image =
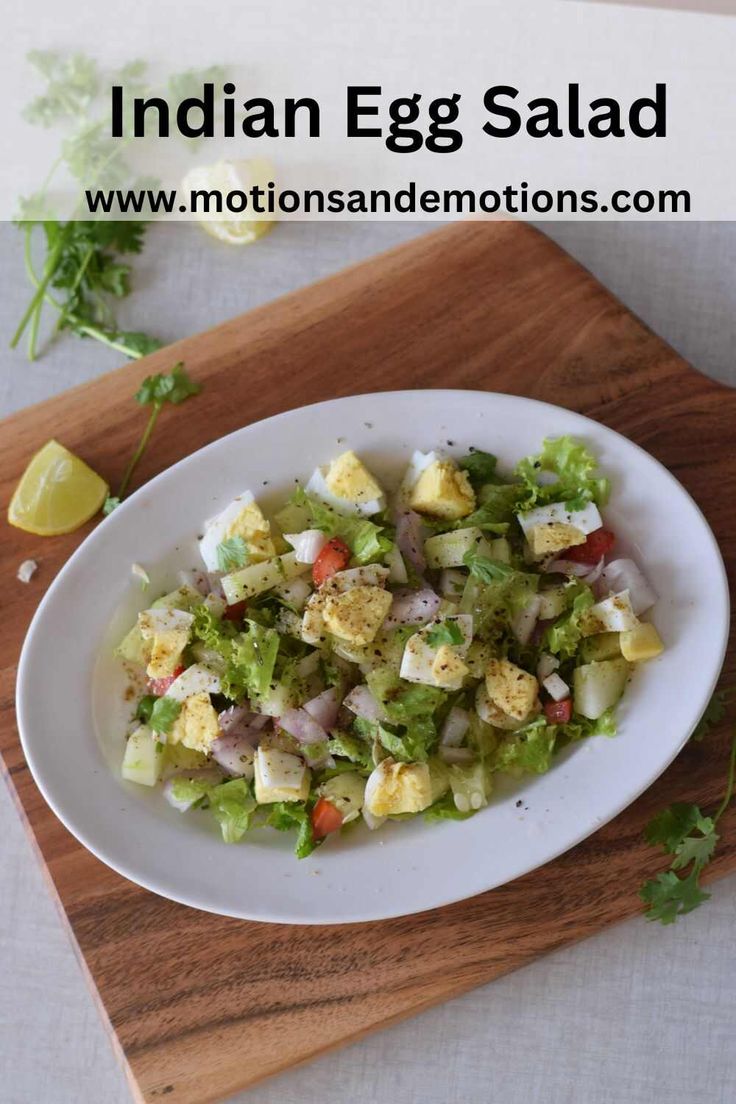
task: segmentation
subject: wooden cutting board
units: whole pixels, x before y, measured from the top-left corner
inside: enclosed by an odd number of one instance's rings
[[[655,809],[676,799],[713,804],[722,791],[726,764],[726,731],[686,749],[658,783],[633,806],[577,848],[547,866],[493,892],[443,909],[387,922],[324,929],[261,925],[203,914],[149,894],[105,868],[71,837],[44,804],[23,761],[13,716],[14,670],[23,635],[40,595],[85,533],[44,540],[0,525],[0,556],[5,584],[0,664],[0,746],[11,785],[127,1071],[136,1099],[191,1104],[217,1100],[276,1072],[498,976],[640,910],[636,888],[662,861],[642,840],[642,827]],[[3,511],[29,455],[54,435],[115,484],[142,426],[142,412],[131,399],[140,379],[181,359],[206,388],[185,412],[167,410],[140,472],[141,481],[215,438],[248,423],[300,404],[358,392],[409,387],[462,387],[514,392],[570,406],[624,433],[668,465],[703,507],[733,573],[736,553],[735,393],[698,375],[554,244],[521,223],[474,223],[441,230],[7,419],[0,431],[0,475]],[[725,818],[714,876],[736,870],[736,807]],[[16,566],[29,555],[41,563],[39,573],[28,587],[13,583]]]

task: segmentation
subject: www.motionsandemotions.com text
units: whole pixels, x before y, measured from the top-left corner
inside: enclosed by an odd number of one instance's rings
[[[199,189],[184,191],[161,188],[98,189],[85,191],[86,207],[90,216],[218,216],[223,218],[292,215],[304,217],[321,216],[357,217],[435,214],[445,216],[492,215],[575,215],[628,214],[673,216],[692,214],[692,198],[689,189],[669,189],[619,188],[602,194],[595,188],[575,189],[554,189],[534,188],[524,180],[517,185],[505,185],[498,189],[426,189],[412,182],[399,189],[277,189],[274,183],[233,190]]]

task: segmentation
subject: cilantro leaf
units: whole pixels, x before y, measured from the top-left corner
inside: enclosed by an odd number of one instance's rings
[[[691,738],[693,741],[700,742],[723,720],[726,714],[727,708],[736,688],[732,687],[715,691],[711,698],[705,711],[694,731]]]
[[[155,695],[147,694],[142,697],[138,703],[135,715],[135,718],[143,724],[149,724],[154,705],[158,699]]]
[[[700,889],[697,868],[692,873],[682,879],[672,870],[661,873],[644,883],[639,894],[641,898],[648,907],[645,913],[647,920],[658,921],[664,925],[672,924],[680,916],[692,911],[709,898],[709,894]]]
[[[464,640],[462,631],[456,621],[449,621],[445,620],[435,627],[427,632],[426,637],[428,644],[432,647],[438,647],[443,644],[450,645],[461,645]]]
[[[471,575],[486,583],[493,583],[510,577],[515,574],[515,570],[511,565],[499,560],[495,560],[483,555],[470,551],[465,553],[463,560],[464,565],[469,569]]]
[[[116,496],[109,496],[108,494],[103,504],[102,511],[104,516],[106,516],[113,512],[121,503],[120,497]]]
[[[491,481],[495,474],[497,458],[493,455],[482,450],[472,449],[469,454],[459,460],[458,465],[460,469],[466,471],[472,486],[476,488]]]
[[[178,362],[172,369],[170,373],[160,373],[145,378],[135,396],[136,401],[143,405],[159,405],[169,401],[176,406],[190,397],[199,394],[201,390],[201,385],[191,379],[186,372],[183,362]]]
[[[161,734],[169,733],[180,713],[182,708],[182,703],[172,698],[164,696],[156,699],[151,709],[148,723],[153,732]]]
[[[242,536],[234,536],[219,543],[216,549],[218,568],[221,572],[229,572],[245,565],[248,559],[248,551],[245,541]]]

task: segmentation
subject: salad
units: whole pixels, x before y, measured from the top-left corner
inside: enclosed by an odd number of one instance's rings
[[[441,451],[415,452],[400,483],[390,493],[351,449],[323,465],[269,518],[247,490],[207,523],[198,544],[202,562],[182,574],[179,587],[149,604],[116,650],[144,692],[137,702],[122,760],[122,777],[143,786],[158,786],[177,811],[215,817],[225,842],[237,842],[262,825],[296,833],[296,853],[300,858],[359,820],[376,832],[388,821],[421,815],[428,821],[469,818],[489,803],[497,774],[537,774],[549,771],[560,748],[595,734],[615,735],[614,713],[635,664],[657,657],[664,647],[655,627],[642,619],[657,597],[638,565],[616,553],[616,538],[601,516],[610,488],[586,446],[570,437],[545,440],[541,451],[504,476],[492,454],[477,448],[458,460]]]

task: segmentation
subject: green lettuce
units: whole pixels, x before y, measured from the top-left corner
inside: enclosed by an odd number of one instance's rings
[[[328,744],[328,751],[330,755],[347,759],[365,769],[371,771],[373,764],[370,746],[360,739],[338,730],[334,730]]]
[[[311,854],[319,844],[313,837],[310,813],[305,804],[296,802],[281,802],[272,804],[266,823],[270,826],[280,831],[297,831],[297,837],[295,845],[295,853],[298,858],[303,858]]]
[[[470,453],[458,461],[459,468],[467,473],[472,486],[476,489],[495,478],[497,459],[494,455],[478,449],[472,449]]]
[[[524,608],[537,591],[539,584],[539,575],[512,570],[491,582],[485,583],[471,574],[468,579],[460,603],[460,612],[472,614],[474,619],[474,629],[476,636],[485,639],[505,632],[515,614]],[[508,564],[502,567],[508,570]]]
[[[257,806],[256,801],[251,792],[249,783],[244,779],[233,779],[209,789],[209,799],[211,811],[220,826],[223,839],[226,843],[234,843],[239,841],[250,827],[251,817]]]
[[[233,622],[219,619],[204,605],[194,610],[193,637],[223,661],[222,690],[226,696],[236,701],[248,696],[256,697],[266,693],[273,679],[281,638],[275,629],[267,627],[252,619],[245,620],[243,630],[239,631]]]
[[[521,508],[525,510],[552,502],[564,501],[569,510],[579,510],[592,501],[601,506],[606,503],[610,490],[610,482],[598,474],[596,457],[582,444],[568,435],[555,439],[549,438],[545,440],[540,454],[527,457],[517,465],[516,474],[524,485],[525,495]],[[552,473],[558,478],[548,483],[539,483],[538,478],[540,472]]]
[[[549,770],[555,749],[557,734],[557,726],[549,725],[542,715],[527,725],[505,738],[496,751],[493,764],[494,770],[505,771],[519,771],[540,774]]]
[[[430,823],[446,820],[465,820],[474,815],[477,810],[470,810],[462,812],[455,807],[453,792],[448,792],[441,797],[425,810],[423,815],[425,820]]]
[[[562,658],[570,658],[575,655],[582,636],[581,623],[586,612],[594,603],[595,599],[590,587],[578,580],[573,580],[568,586],[569,611],[564,614],[547,629],[544,638],[543,649]]]
[[[379,526],[367,519],[354,515],[346,516],[324,503],[318,498],[298,487],[291,500],[294,504],[306,507],[309,513],[310,523],[313,527],[321,530],[330,538],[339,537],[347,544],[356,563],[362,565],[381,560],[393,549],[393,541],[386,535],[384,526]]]
[[[186,803],[192,806],[199,802],[208,795],[212,788],[212,781],[182,776],[171,778],[170,788],[172,796],[176,801]]]

